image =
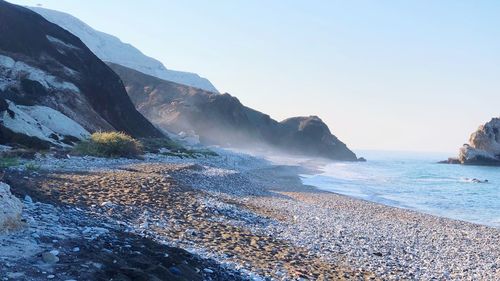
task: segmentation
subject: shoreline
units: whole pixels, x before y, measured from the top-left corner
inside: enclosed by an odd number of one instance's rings
[[[187,159],[150,155],[143,161],[119,159],[108,160],[96,158],[52,159],[36,160],[42,171],[33,173],[20,171],[28,180],[11,188],[17,195],[30,194],[34,199],[63,206],[73,206],[96,213],[106,213],[115,221],[125,223],[134,233],[218,261],[223,268],[236,271],[253,280],[296,280],[300,278],[313,279],[433,279],[494,279],[500,276],[500,242],[500,230],[493,228],[384,205],[304,185],[298,176],[305,167],[273,165],[268,161],[238,153],[229,152],[218,157]]]
[[[392,207],[438,217],[491,227],[500,230],[500,220],[496,213],[498,204],[481,205],[481,199],[496,202],[493,198],[484,196],[480,198],[473,196],[486,190],[490,196],[497,197],[495,192],[498,188],[498,181],[474,182],[470,174],[460,177],[456,175],[443,174],[442,178],[433,179],[438,183],[424,185],[417,183],[402,182],[398,189],[398,183],[382,184],[371,179],[343,178],[335,173],[321,172],[313,174],[299,175],[305,185],[329,192],[368,202],[380,204],[388,207]],[[435,193],[443,200],[435,200],[425,201],[426,197],[432,198],[430,194],[423,194],[420,190],[414,193],[409,189],[432,190],[443,180],[449,185],[439,187],[440,193]],[[356,167],[351,167],[345,171],[357,173]],[[451,183],[462,186],[456,188],[447,183]],[[422,201],[412,200],[412,194]],[[475,203],[465,204],[463,200],[468,200]],[[384,160],[379,162],[384,164],[393,162]],[[455,197],[451,192],[464,195]],[[430,165],[439,163],[425,162]],[[445,200],[443,196],[452,196]],[[363,176],[360,172],[357,176]]]
[[[333,194],[337,196],[344,197],[348,199],[360,201],[369,204],[373,204],[389,208],[392,208],[397,210],[401,210],[421,215],[429,216],[434,217],[439,219],[443,219],[453,221],[460,223],[464,223],[484,227],[491,228],[496,230],[500,230],[500,225],[498,226],[489,225],[489,224],[453,218],[442,215],[435,214],[426,212],[410,206],[402,205],[396,206],[382,203],[382,202],[373,201],[366,199],[360,198],[353,196],[329,190],[323,189],[317,186],[304,184],[305,187],[309,187],[317,190],[323,192]]]
[[[291,216],[295,219],[284,228],[274,231],[282,234],[286,228],[295,230],[282,236],[286,239],[294,240],[299,245],[309,245],[322,251],[341,253],[348,253],[347,263],[358,266],[372,264],[368,268],[373,271],[380,277],[391,279],[403,276],[412,279],[428,279],[432,278],[453,279],[457,278],[474,279],[472,275],[481,280],[498,279],[500,275],[500,251],[497,246],[484,247],[483,243],[498,245],[500,241],[500,229],[489,226],[427,214],[414,210],[399,208],[323,190],[313,186],[308,186],[314,190],[280,193],[289,196],[291,200],[265,198],[256,200],[256,204],[280,213]],[[397,253],[407,241],[413,241],[410,248]],[[410,258],[401,264],[397,263],[406,258]],[[398,238],[399,242],[394,244],[392,240]],[[343,245],[337,241],[349,241]],[[489,265],[485,265],[485,260],[491,261]],[[427,270],[420,269],[424,264]],[[295,224],[304,224],[297,228]],[[350,242],[354,242],[349,246],[344,246]],[[362,246],[364,242],[371,246]],[[332,261],[339,262],[336,257]],[[478,255],[482,258],[472,258]],[[332,242],[337,245],[331,247]],[[403,269],[404,273],[397,271]],[[445,241],[443,237],[450,239]],[[430,260],[434,264],[428,264]]]

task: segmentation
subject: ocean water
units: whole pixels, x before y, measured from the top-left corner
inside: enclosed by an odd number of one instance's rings
[[[465,166],[461,165],[437,164],[437,161],[447,159],[447,154],[376,152],[371,151],[358,153],[370,161],[357,163],[337,162],[328,164],[322,168],[322,173],[314,175],[302,175],[303,184],[315,186],[321,189],[392,206],[410,209],[429,214],[482,224],[500,228],[500,167]],[[488,183],[476,183],[471,179],[488,180]]]

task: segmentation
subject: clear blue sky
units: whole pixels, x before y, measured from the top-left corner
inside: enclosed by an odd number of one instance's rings
[[[200,1],[180,0],[176,1],[72,0],[18,0],[10,2],[33,6],[39,3],[45,7],[70,13],[97,29],[112,34],[137,47],[146,54],[162,61],[168,68],[195,72],[210,79],[219,90],[236,96],[247,105],[267,113],[277,119],[300,115],[319,115],[339,138],[355,149],[375,149],[440,151],[454,153],[476,127],[500,113],[500,1],[424,1],[305,1],[240,1],[228,0]]]

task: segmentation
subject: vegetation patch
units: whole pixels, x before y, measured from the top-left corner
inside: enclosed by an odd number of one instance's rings
[[[33,149],[17,148],[13,148],[15,149],[11,149],[4,151],[0,152],[0,158],[10,158],[29,159],[34,159],[37,152],[45,151],[47,150],[37,150]]]
[[[25,165],[26,170],[31,171],[33,172],[38,171],[40,170],[41,166],[36,164],[32,162],[30,162],[26,164]]]
[[[15,166],[19,165],[19,159],[15,157],[1,157],[0,160],[0,169],[4,169]]]
[[[182,158],[193,158],[213,156],[218,156],[218,154],[211,150],[207,149],[189,149],[184,147],[180,144],[168,138],[145,138],[139,140],[143,145],[145,152],[158,153],[166,156],[170,156]]]
[[[178,152],[184,150],[185,150],[183,146],[172,140],[168,138],[143,138],[139,140],[143,146],[145,152],[156,153],[160,153],[161,148],[162,149],[167,149],[171,151]]]
[[[118,132],[97,132],[92,134],[88,140],[82,141],[76,144],[73,150],[74,153],[78,155],[86,155],[110,158],[122,157],[129,158],[139,158],[143,153],[143,145],[139,141],[124,133]]]
[[[163,155],[168,156],[172,156],[182,158],[197,158],[202,157],[217,156],[219,155],[215,152],[207,149],[184,149],[181,151],[169,151],[161,153]]]

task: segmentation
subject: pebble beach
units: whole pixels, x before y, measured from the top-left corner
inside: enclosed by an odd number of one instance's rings
[[[302,167],[275,165],[261,159],[237,153],[218,151],[220,156],[185,159],[148,154],[144,160],[106,159],[87,157],[75,157],[59,159],[47,157],[36,160],[40,168],[36,172],[21,168],[4,175],[14,194],[22,198],[27,195],[31,200],[59,208],[84,211],[86,216],[97,220],[104,215],[108,227],[112,225],[128,234],[147,239],[166,246],[185,250],[200,260],[189,263],[198,266],[200,280],[494,280],[500,279],[500,229],[428,215],[351,198],[303,185],[298,174],[304,172]],[[0,264],[13,263],[13,259],[38,260],[40,252],[35,251],[18,257],[0,258]],[[57,265],[51,274],[55,276],[66,276],[68,272],[58,272]],[[46,276],[32,273],[32,280],[46,280]]]

